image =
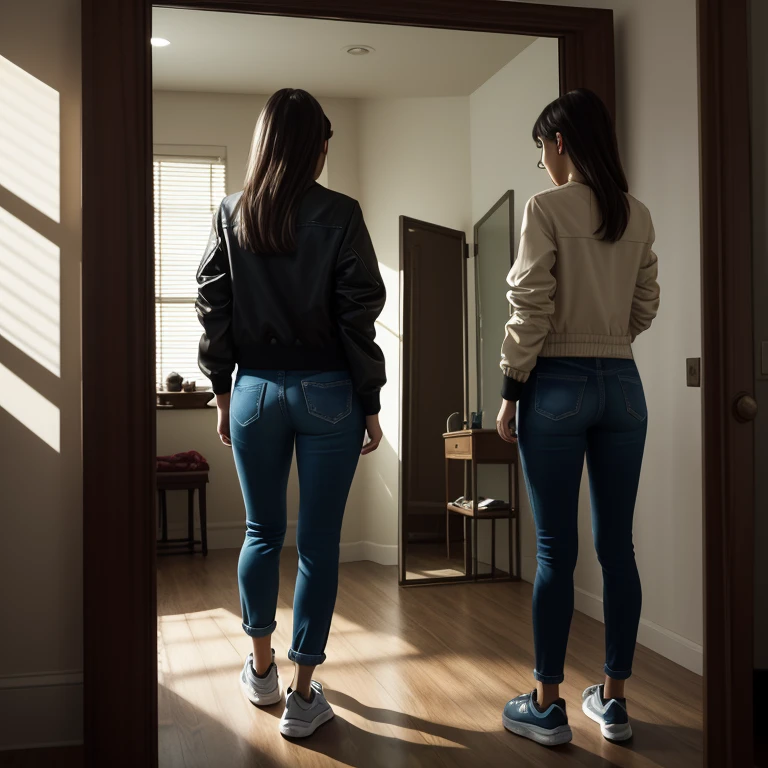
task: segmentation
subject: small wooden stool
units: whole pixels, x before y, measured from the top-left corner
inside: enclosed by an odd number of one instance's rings
[[[208,471],[177,471],[173,472],[157,472],[157,486],[159,501],[159,523],[161,528],[162,536],[157,542],[157,550],[159,555],[182,554],[194,554],[196,545],[200,543],[203,556],[207,556],[207,526],[206,485],[208,481]],[[168,539],[167,503],[166,491],[187,490],[188,494],[188,534],[187,538]],[[199,491],[199,508],[201,535],[201,540],[194,540],[194,501],[195,491]]]

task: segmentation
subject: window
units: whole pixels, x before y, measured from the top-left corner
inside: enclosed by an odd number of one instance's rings
[[[156,303],[156,381],[158,388],[164,387],[166,376],[174,370],[184,378],[204,385],[209,383],[199,370],[197,363],[198,344],[202,331],[194,306],[197,291],[196,272],[208,241],[214,212],[225,195],[225,164],[222,158],[200,157],[169,157],[156,155],[154,161],[154,188]]]

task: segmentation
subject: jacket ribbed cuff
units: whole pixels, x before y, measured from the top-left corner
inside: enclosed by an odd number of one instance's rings
[[[217,395],[230,393],[232,388],[232,378],[231,374],[215,374],[210,377],[213,392]]]
[[[517,402],[520,398],[525,383],[518,381],[511,377],[503,376],[503,381],[501,393],[503,399],[508,401]]]
[[[360,396],[361,403],[366,416],[378,414],[381,410],[380,399],[380,391]]]

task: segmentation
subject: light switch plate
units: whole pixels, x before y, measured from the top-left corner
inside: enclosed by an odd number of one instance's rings
[[[701,387],[701,358],[688,358],[686,361],[687,383],[687,387]]]

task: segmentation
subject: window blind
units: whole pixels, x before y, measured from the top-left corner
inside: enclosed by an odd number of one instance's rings
[[[198,344],[202,331],[194,306],[197,291],[196,272],[208,241],[214,212],[225,195],[225,163],[219,158],[154,157],[155,278],[156,292],[156,381],[158,388],[164,387],[167,375],[174,370],[186,379],[204,385],[209,383],[199,370],[197,363]]]

